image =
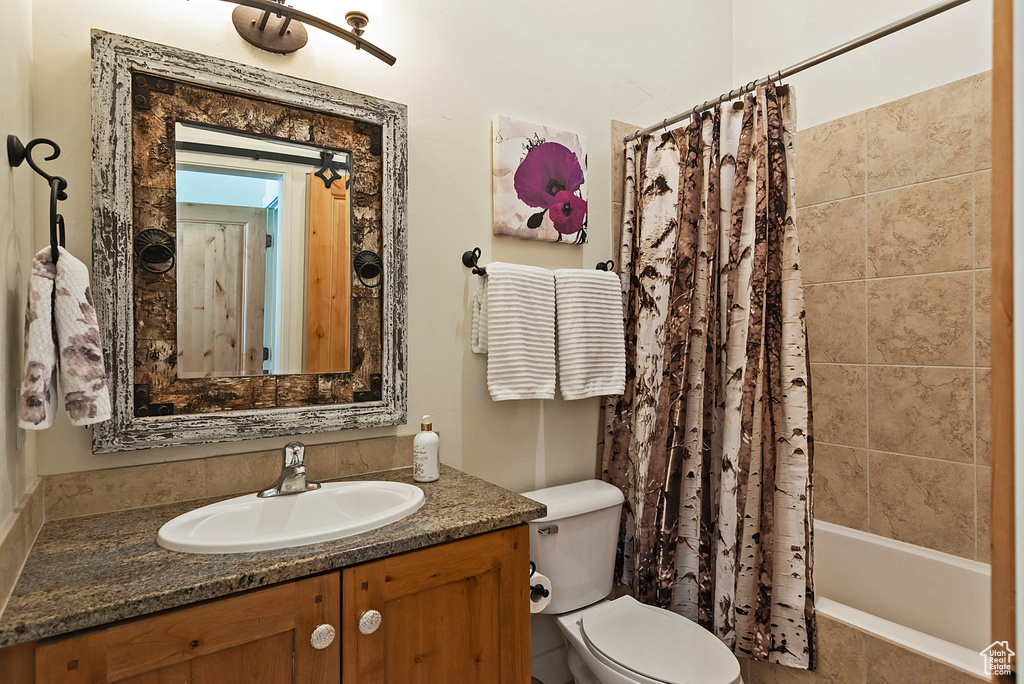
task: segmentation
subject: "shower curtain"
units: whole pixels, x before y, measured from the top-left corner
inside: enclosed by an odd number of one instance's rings
[[[676,611],[712,631],[739,655],[800,668],[813,668],[815,635],[812,574],[812,416],[804,309],[793,198],[794,96],[791,89],[767,85],[741,102],[723,104],[670,133],[650,135],[628,145],[620,262],[627,338],[627,387],[624,395],[606,400],[603,442],[603,476],[626,494],[617,573],[641,601]]]

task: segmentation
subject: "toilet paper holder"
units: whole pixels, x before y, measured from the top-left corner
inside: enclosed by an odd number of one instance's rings
[[[551,592],[542,585],[538,583],[538,584],[530,586],[530,595],[531,601],[535,602],[543,598],[547,598]],[[536,572],[536,564],[532,561],[530,561],[530,577],[532,578]]]

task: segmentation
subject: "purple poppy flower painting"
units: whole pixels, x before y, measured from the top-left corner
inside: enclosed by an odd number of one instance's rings
[[[499,116],[494,122],[493,178],[494,200],[494,234],[571,244],[584,244],[587,240],[588,207],[586,189],[586,164],[585,137],[576,134]]]

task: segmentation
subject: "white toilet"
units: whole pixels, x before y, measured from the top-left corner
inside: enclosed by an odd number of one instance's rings
[[[555,615],[567,645],[569,667],[577,684],[741,684],[739,662],[729,648],[699,625],[670,611],[642,604],[627,595],[610,601],[619,525],[623,496],[616,487],[598,480],[590,480],[528,492],[523,495],[547,505],[547,516],[530,523],[531,558],[539,571],[551,580],[550,604],[541,612]]]

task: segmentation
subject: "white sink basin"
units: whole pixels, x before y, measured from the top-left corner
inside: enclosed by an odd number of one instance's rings
[[[335,540],[377,528],[399,520],[417,511],[423,505],[424,493],[417,487],[404,483],[380,481],[324,483],[320,489],[297,494],[263,498],[252,494],[219,502],[185,513],[164,524],[158,532],[158,544],[166,549],[188,553],[213,554],[271,550]]]

